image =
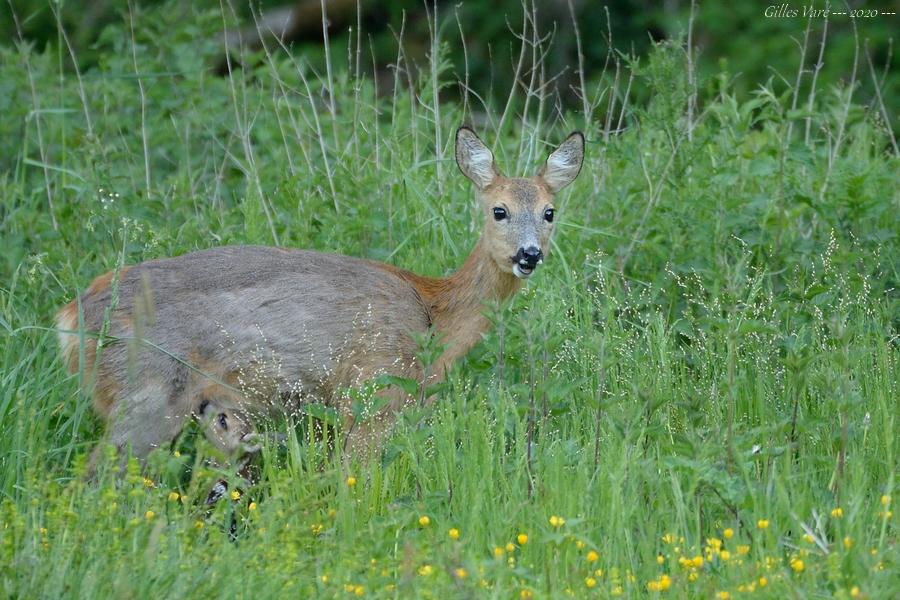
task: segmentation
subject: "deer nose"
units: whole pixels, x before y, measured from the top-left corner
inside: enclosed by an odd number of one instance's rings
[[[533,268],[542,261],[543,255],[541,250],[535,246],[530,246],[527,248],[519,248],[516,258],[519,263],[523,263],[529,267]]]

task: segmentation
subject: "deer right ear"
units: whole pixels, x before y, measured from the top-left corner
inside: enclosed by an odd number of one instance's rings
[[[457,130],[456,139],[456,148],[455,152],[457,163],[461,171],[475,184],[478,189],[482,190],[491,184],[499,175],[493,156],[490,150],[475,133],[471,128],[463,126]]]
[[[583,134],[577,131],[570,134],[562,144],[551,153],[538,175],[544,179],[554,194],[571,183],[578,175],[582,166],[585,149],[585,142]]]

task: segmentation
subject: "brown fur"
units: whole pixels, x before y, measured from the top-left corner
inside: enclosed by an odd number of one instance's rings
[[[140,457],[177,436],[187,418],[200,417],[210,440],[226,452],[235,451],[255,436],[249,422],[265,413],[292,412],[309,399],[334,406],[343,419],[349,449],[363,451],[375,448],[393,423],[395,414],[413,400],[397,387],[380,390],[379,408],[363,407],[361,420],[346,391],[384,373],[426,382],[415,337],[432,327],[446,348],[429,377],[442,378],[450,366],[477,343],[490,324],[483,312],[485,303],[507,300],[538,265],[523,262],[522,248],[547,249],[553,221],[545,217],[556,192],[577,175],[583,153],[583,137],[573,134],[552,154],[540,175],[530,178],[501,177],[489,150],[472,131],[461,127],[457,135],[457,159],[462,170],[478,187],[485,224],[483,235],[460,269],[448,277],[434,279],[374,261],[293,249],[250,247],[222,247],[122,268],[96,278],[81,298],[82,316],[73,301],[56,314],[63,356],[70,371],[96,372],[92,387],[97,412],[109,421],[110,441]],[[110,341],[99,354],[94,334],[107,326]],[[508,218],[495,219],[493,210],[505,209]],[[78,364],[82,343],[85,361]]]
[[[113,280],[116,274],[116,271],[110,271],[96,278],[95,278],[87,289],[85,293],[89,295],[99,294],[110,289]],[[128,266],[124,266],[118,271],[120,279],[126,275],[130,267]]]
[[[504,301],[516,293],[521,286],[521,281],[511,274],[502,272],[485,254],[481,241],[471,253],[464,264],[457,272],[446,278],[425,277],[390,265],[376,263],[379,267],[394,273],[410,282],[429,310],[430,318],[435,328],[441,335],[441,342],[447,347],[434,374],[440,377],[453,362],[468,352],[480,339],[482,334],[488,330],[490,321],[483,315],[484,301]]]
[[[62,307],[56,315],[56,320],[64,362],[69,372],[74,373],[79,370],[80,335],[64,332],[74,332],[79,330],[78,305],[76,301],[71,301]],[[110,291],[111,284],[116,274],[115,269],[95,278],[84,293],[85,299],[101,295]],[[96,340],[92,338],[84,338],[85,371],[91,371],[95,360],[96,346]],[[129,266],[123,266],[119,271],[119,278],[124,277],[128,270]]]

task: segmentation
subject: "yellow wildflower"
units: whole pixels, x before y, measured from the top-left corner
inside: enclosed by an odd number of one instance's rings
[[[456,528],[451,528],[448,532],[448,536],[449,536],[451,540],[458,540],[460,536],[460,531]]]
[[[356,485],[357,481],[357,479],[353,476],[348,476],[346,480],[346,482],[347,486],[352,488]]]
[[[720,591],[716,594],[716,598],[720,600],[729,600],[730,598],[730,593],[726,591]]]
[[[666,574],[662,574],[659,579],[659,586],[661,591],[667,591],[671,585],[671,578]]]
[[[664,564],[665,562],[665,557],[661,554],[659,554],[656,558],[657,563],[660,565]]]
[[[887,506],[890,504],[891,498],[889,495],[886,494],[881,496],[880,501],[881,505],[883,506]]]
[[[155,512],[151,510],[147,510],[149,511],[146,511],[145,516],[146,520],[152,520],[155,516]]]
[[[249,506],[248,504],[248,509],[251,511],[255,511],[257,508],[257,503],[255,502],[250,502]]]
[[[750,550],[750,546],[748,545],[738,545],[736,548],[738,554],[742,556],[746,555],[748,554]]]
[[[611,595],[615,597],[621,596],[624,592],[624,588],[620,585],[616,585],[611,591]]]
[[[461,579],[465,579],[466,578],[468,574],[465,568],[459,567],[461,568],[457,568],[454,572],[457,578]]]
[[[154,487],[154,483],[152,479],[147,478],[143,478],[143,485],[148,488],[150,488]]]
[[[496,546],[493,551],[495,557],[497,558],[501,558],[504,556],[505,552],[504,548],[499,546]]]
[[[691,561],[694,568],[698,568],[698,569],[702,567],[704,563],[704,560],[702,556],[698,555],[697,555]]]
[[[194,524],[194,527],[199,530],[204,528],[204,522],[200,520],[196,520]]]
[[[699,576],[698,572],[696,570],[692,570],[689,574],[687,579],[691,582],[693,582],[697,580]]]
[[[801,573],[805,568],[804,561],[798,558],[795,558],[790,561],[790,566],[792,570],[796,573]]]
[[[356,585],[353,589],[353,593],[357,596],[363,596],[365,592],[364,586],[360,585]]]
[[[660,591],[660,587],[658,581],[653,580],[655,581],[650,581],[647,583],[647,587],[648,591],[652,592],[656,592]]]
[[[506,544],[506,551],[511,554],[516,550],[516,548],[514,544],[510,542]]]
[[[529,538],[527,534],[523,533],[519,533],[516,538],[519,545],[523,546],[528,543]]]
[[[595,562],[599,559],[599,555],[596,551],[592,550],[587,553],[586,558],[587,562],[591,563]]]
[[[758,579],[758,583],[761,588],[767,586],[768,582],[767,578],[765,577],[761,577]]]
[[[757,523],[758,528],[763,530],[768,528],[769,526],[769,520],[767,519],[759,519]]]
[[[180,496],[178,492],[173,491],[169,493],[168,498],[171,501],[179,501],[177,500],[181,497]]]
[[[812,543],[814,542],[814,538],[811,534],[807,533],[803,535],[803,539],[808,543]]]
[[[433,567],[429,564],[423,564],[418,570],[419,575],[423,576],[427,576],[431,575],[434,571]]]
[[[831,512],[831,516],[834,518],[842,518],[843,514],[843,509],[839,506],[834,508]]]
[[[726,550],[722,550],[719,555],[720,559],[723,561],[727,561],[731,558],[730,552]]]
[[[576,543],[576,548],[580,550],[584,548],[586,545],[584,541],[580,540],[576,540],[575,545]]]
[[[533,594],[530,590],[524,589],[522,589],[519,595],[521,600],[530,600],[533,598]]]
[[[585,580],[585,584],[588,589],[595,587],[597,582],[595,581],[597,580],[592,577],[587,577]]]
[[[734,535],[734,530],[731,528],[726,528],[723,532],[723,537],[726,539],[731,539]]]
[[[430,519],[427,515],[423,515],[419,517],[418,522],[421,527],[426,527],[430,525]]]
[[[843,545],[845,549],[849,549],[852,547],[853,543],[852,538],[846,535],[843,539]]]
[[[860,595],[860,588],[857,586],[853,586],[849,591],[849,595],[853,598],[859,597]]]
[[[565,523],[565,518],[553,515],[549,517],[549,522],[552,527],[557,528],[562,527]]]
[[[233,490],[230,495],[231,499],[235,501],[239,500],[241,496],[241,492],[237,490]]]

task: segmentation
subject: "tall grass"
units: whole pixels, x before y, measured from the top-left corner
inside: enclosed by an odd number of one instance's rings
[[[559,111],[541,55],[548,42],[524,14],[517,86],[497,105],[465,87],[461,103],[440,92],[465,76],[441,54],[457,24],[435,13],[429,66],[416,78],[399,45],[392,92],[382,96],[357,66],[361,37],[336,40],[327,68],[274,47],[241,58],[244,66],[225,79],[210,74],[227,14],[194,14],[174,5],[147,13],[133,12],[100,37],[100,68],[77,74],[64,46],[39,53],[24,43],[0,48],[0,188],[3,248],[0,273],[0,587],[13,597],[201,596],[555,597],[737,594],[896,597],[899,591],[894,503],[897,467],[899,162],[879,113],[853,104],[852,87],[819,91],[802,112],[787,83],[761,85],[749,99],[732,95],[727,76],[698,84],[680,44],[663,44],[641,60],[613,61],[604,76],[586,82],[582,114]],[[300,418],[285,449],[265,448],[259,483],[209,509],[202,502],[214,478],[235,476],[204,463],[205,443],[189,439],[118,475],[111,460],[96,484],[81,480],[86,455],[104,434],[85,397],[58,360],[51,314],[99,274],[116,266],[217,245],[253,243],[306,247],[384,260],[432,276],[459,266],[478,235],[472,192],[452,163],[452,130],[463,121],[477,122],[509,174],[531,173],[568,130],[583,127],[589,140],[584,172],[561,200],[559,226],[547,264],[510,306],[488,308],[497,328],[453,371],[435,406],[405,411],[382,459],[346,472]],[[639,106],[629,102],[632,86],[644,86],[652,100]]]

